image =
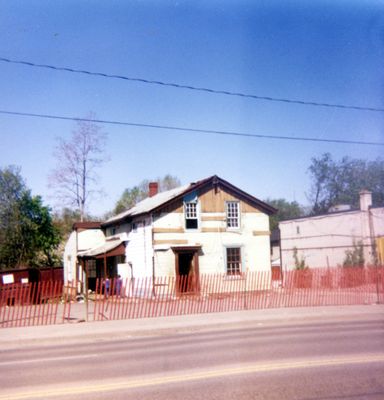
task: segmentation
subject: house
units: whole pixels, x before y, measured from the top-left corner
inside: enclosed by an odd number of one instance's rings
[[[73,225],[71,233],[66,243],[64,250],[63,262],[64,284],[66,286],[76,286],[78,292],[82,292],[85,279],[85,273],[78,262],[77,258],[78,254],[96,247],[105,243],[105,236],[101,228],[101,222],[78,222]],[[88,268],[88,273],[91,278],[96,277],[92,263],[90,261]]]
[[[282,264],[283,270],[295,268],[295,253],[298,262],[304,261],[305,265],[313,268],[320,267],[332,267],[343,265],[346,260],[347,254],[359,254],[365,265],[373,264],[381,256],[380,249],[381,237],[384,237],[384,208],[372,208],[372,194],[368,191],[361,191],[360,196],[360,209],[354,210],[345,205],[334,206],[327,214],[284,221],[279,223]]]
[[[120,276],[124,278],[150,278],[166,276],[195,276],[198,280],[199,274],[225,274],[229,276],[239,275],[246,271],[271,271],[269,216],[277,210],[217,176],[211,177],[164,192],[158,193],[157,182],[150,183],[149,192],[150,196],[132,208],[113,217],[102,223],[101,227],[105,233],[105,241],[101,244],[78,254],[84,271],[89,270],[89,262],[96,267],[96,277],[100,278]]]

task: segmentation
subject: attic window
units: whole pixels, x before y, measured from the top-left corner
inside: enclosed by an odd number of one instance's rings
[[[186,202],[185,204],[184,202],[185,222],[185,228],[188,229],[197,229],[198,227],[198,219],[197,206],[197,202]]]
[[[194,191],[184,196],[183,203],[184,201],[184,211],[185,225],[185,229],[198,229],[199,225],[198,221],[199,217],[199,213],[198,198],[197,193]]]
[[[229,201],[227,202],[226,203],[226,212],[227,228],[238,229],[240,226],[240,207],[239,202],[235,201]]]

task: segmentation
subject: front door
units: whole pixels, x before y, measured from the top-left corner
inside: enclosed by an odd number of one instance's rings
[[[176,269],[177,285],[176,289],[178,293],[195,293],[199,291],[199,279],[198,256],[198,251],[194,249],[195,250],[183,250],[175,251],[176,265]]]

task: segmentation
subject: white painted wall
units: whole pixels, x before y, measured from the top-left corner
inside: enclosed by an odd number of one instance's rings
[[[105,242],[105,238],[102,230],[98,229],[90,229],[78,232],[72,231],[65,246],[63,258],[64,270],[64,281],[66,285],[70,282],[74,282],[78,280],[82,280],[82,276],[76,276],[77,252],[89,250],[90,249],[101,245]]]
[[[364,253],[365,259],[368,264],[373,262],[372,253],[372,240],[371,236],[380,236],[384,235],[384,208],[378,208],[367,211],[352,211],[341,213],[329,214],[321,216],[285,221],[279,224],[281,239],[282,265],[284,269],[294,269],[293,249],[297,247],[299,258],[304,258],[307,265],[312,268],[342,265],[346,255],[346,250],[353,249],[353,244],[362,241],[364,248]],[[372,228],[370,228],[369,219],[369,213],[371,214]]]
[[[131,265],[133,277],[137,278],[148,277],[152,277],[152,257],[153,253],[152,246],[152,230],[151,221],[149,217],[143,218],[133,221],[137,226],[136,231],[132,230],[128,233],[128,240],[126,248],[126,262]]]

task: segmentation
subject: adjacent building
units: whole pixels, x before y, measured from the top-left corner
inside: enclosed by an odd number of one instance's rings
[[[293,269],[295,265],[295,253],[298,261],[304,261],[306,266],[311,268],[322,267],[336,267],[344,264],[347,259],[347,254],[359,254],[365,265],[371,265],[384,256],[380,253],[384,234],[384,208],[372,208],[372,194],[368,191],[361,191],[360,196],[360,208],[354,211],[350,206],[342,205],[333,207],[330,212],[324,215],[294,219],[280,222],[279,227],[280,231],[281,263],[283,270]]]

